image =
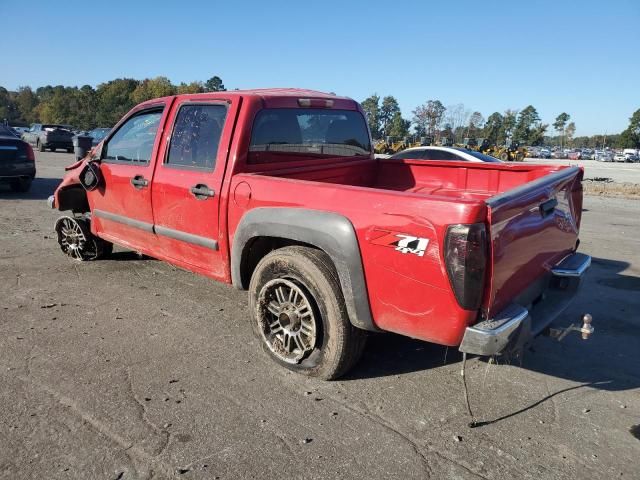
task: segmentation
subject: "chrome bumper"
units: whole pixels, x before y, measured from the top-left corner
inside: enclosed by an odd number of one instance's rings
[[[575,253],[567,257],[552,269],[543,289],[538,296],[540,300],[525,307],[516,301],[508,306],[492,319],[483,321],[466,328],[459,350],[467,353],[481,355],[495,355],[516,344],[523,344],[546,329],[569,305],[577,293],[581,278],[591,264],[591,257],[581,253]]]

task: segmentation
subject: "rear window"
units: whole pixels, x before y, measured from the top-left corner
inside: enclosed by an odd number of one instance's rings
[[[302,156],[312,158],[369,156],[371,151],[370,141],[364,117],[358,111],[307,109],[296,108],[294,109],[266,109],[259,112],[254,122],[249,151],[249,163],[283,162],[292,157],[298,159]]]

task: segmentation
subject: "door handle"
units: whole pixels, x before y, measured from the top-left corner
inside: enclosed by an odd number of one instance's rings
[[[198,184],[191,187],[190,191],[194,196],[196,198],[200,200],[204,200],[215,195],[215,192],[206,185],[204,184]]]
[[[131,179],[130,181],[134,188],[139,189],[147,187],[149,182],[141,175],[137,175],[132,178]]]

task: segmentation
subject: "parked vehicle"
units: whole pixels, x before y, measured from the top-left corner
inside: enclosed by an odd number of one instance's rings
[[[627,162],[637,162],[639,157],[639,151],[635,149],[631,148],[625,148],[622,153],[625,155],[625,158]]]
[[[16,134],[20,139],[22,135],[22,134],[26,133],[29,129],[28,127],[14,126],[10,128],[16,133]]]
[[[84,135],[90,136],[92,139],[92,145],[95,146],[107,136],[111,129],[107,128],[96,128],[94,129],[89,131]]]
[[[555,159],[562,159],[567,158],[565,152],[561,150],[557,150],[553,152],[552,151],[551,157]]]
[[[567,158],[571,160],[580,160],[582,157],[582,152],[578,150],[575,150],[568,153],[568,157]]]
[[[617,162],[626,162],[627,160],[627,159],[626,155],[622,152],[616,152],[613,158],[614,161]]]
[[[132,108],[89,157],[71,166],[49,202],[52,207],[67,213],[55,224],[60,248],[74,259],[88,260],[107,255],[115,243],[249,291],[250,319],[253,331],[269,356],[283,367],[311,376],[330,379],[343,375],[361,356],[367,331],[389,331],[487,356],[517,349],[548,327],[573,299],[591,257],[576,252],[582,208],[582,171],[579,167],[408,159],[375,159],[364,113],[356,100],[306,90],[276,89],[181,95],[154,99]]]
[[[5,126],[0,126],[0,183],[9,185],[12,190],[16,192],[26,192],[30,189],[32,181],[36,174],[35,157],[33,150],[30,145],[15,136],[14,132]]]
[[[595,160],[599,161],[608,162],[612,162],[614,161],[614,157],[613,153],[607,150],[603,151],[600,151],[596,152]]]
[[[46,148],[54,151],[57,149],[65,149],[69,153],[73,152],[73,146],[72,141],[73,133],[68,126],[53,124],[33,124],[29,130],[21,136],[23,140],[35,146],[39,151],[44,152]]]
[[[427,146],[425,147],[416,147],[407,149],[397,153],[389,157],[391,159],[413,159],[436,160],[457,161],[480,162],[501,162],[496,158],[470,149],[459,147],[445,147]]]
[[[547,159],[551,158],[551,152],[549,149],[545,148],[541,148],[538,153],[539,153],[538,159],[539,158]]]

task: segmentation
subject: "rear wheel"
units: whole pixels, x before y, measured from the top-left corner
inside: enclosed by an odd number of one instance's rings
[[[57,151],[56,150],[56,148],[54,147],[50,147],[50,151],[53,152]]]
[[[276,250],[265,256],[256,267],[250,282],[250,306],[253,330],[268,355],[280,365],[302,374],[328,380],[337,378],[347,372],[360,358],[365,346],[366,333],[350,324],[337,274],[329,257],[320,250],[297,246],[292,246]]]
[[[113,244],[94,236],[91,232],[89,223],[86,219],[65,216],[58,219],[55,228],[57,235],[58,242],[62,251],[67,255],[75,260],[82,261],[95,260],[109,255],[113,249]]]
[[[74,149],[72,148],[68,148],[66,149],[67,153],[73,153],[74,151]]]

